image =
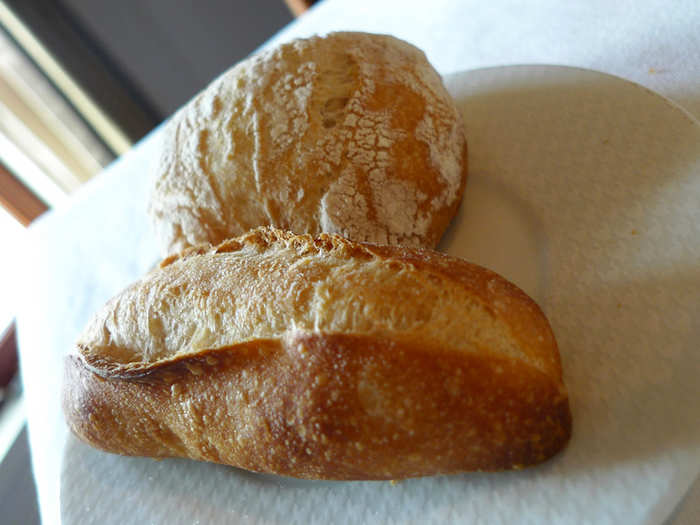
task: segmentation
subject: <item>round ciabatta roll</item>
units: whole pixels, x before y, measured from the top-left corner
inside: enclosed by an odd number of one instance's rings
[[[180,456],[295,477],[323,479],[394,479],[464,471],[520,468],[543,461],[561,449],[570,437],[571,419],[556,343],[548,322],[537,305],[518,288],[491,271],[433,251],[353,243],[335,235],[297,235],[263,227],[215,247],[196,248],[165,260],[157,269],[116,296],[92,319],[67,361],[63,408],[72,431],[94,447],[121,454],[157,457]]]
[[[218,243],[265,224],[301,233],[336,233],[356,241],[429,247],[436,246],[459,207],[467,178],[467,144],[461,115],[438,74],[421,50],[392,36],[350,32],[294,40],[252,56],[224,73],[176,114],[166,126],[161,157],[155,169],[149,212],[163,252],[168,255],[200,243]]]

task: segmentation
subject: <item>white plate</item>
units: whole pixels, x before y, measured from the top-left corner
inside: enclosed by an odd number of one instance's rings
[[[474,71],[447,77],[446,82],[464,114],[470,146],[470,177],[462,209],[440,248],[494,269],[521,286],[538,301],[549,318],[559,342],[574,416],[574,436],[566,451],[543,466],[518,473],[470,474],[405,481],[395,486],[381,482],[303,482],[192,461],[126,458],[100,453],[70,438],[65,453],[61,484],[62,517],[65,524],[108,523],[309,523],[662,523],[700,471],[700,381],[700,322],[700,127],[685,112],[654,93],[632,83],[592,71],[546,66],[523,66]]]

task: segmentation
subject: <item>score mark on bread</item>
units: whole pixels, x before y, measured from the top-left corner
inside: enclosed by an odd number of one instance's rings
[[[570,437],[571,419],[556,342],[547,321],[537,305],[519,289],[491,271],[429,250],[355,243],[333,235],[298,235],[263,227],[215,247],[194,248],[164,261],[163,265],[115,297],[92,319],[66,363],[64,410],[72,431],[92,445],[114,453],[157,457],[180,456],[232,465],[250,470],[312,479],[393,479],[476,470],[512,469],[541,462],[561,449]]]

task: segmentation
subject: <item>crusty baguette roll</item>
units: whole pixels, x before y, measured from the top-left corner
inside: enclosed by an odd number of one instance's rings
[[[570,437],[571,419],[556,343],[548,322],[536,304],[519,289],[491,271],[433,251],[358,244],[333,235],[296,235],[265,227],[215,247],[194,249],[164,261],[161,267],[113,298],[92,320],[77,344],[77,353],[67,357],[64,408],[69,426],[80,438],[101,449],[121,454],[157,457],[178,456],[232,465],[260,472],[315,479],[396,479],[464,471],[520,468],[543,461],[561,449]]]
[[[296,40],[247,59],[225,73],[175,115],[166,129],[161,158],[157,166],[148,210],[166,255],[203,242],[215,244],[259,226],[270,225],[300,233],[337,233],[357,241],[435,247],[460,204],[467,173],[466,141],[460,114],[437,73],[420,50],[394,37],[361,33],[333,33],[327,36]]]

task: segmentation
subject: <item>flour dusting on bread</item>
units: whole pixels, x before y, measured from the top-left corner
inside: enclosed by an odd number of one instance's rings
[[[202,242],[217,243],[263,224],[303,233],[335,232],[358,241],[432,247],[437,244],[459,205],[467,174],[466,142],[460,114],[436,71],[418,49],[393,37],[360,33],[333,33],[327,36],[293,41],[245,60],[223,75],[172,119],[151,199],[150,213],[166,254]]]

